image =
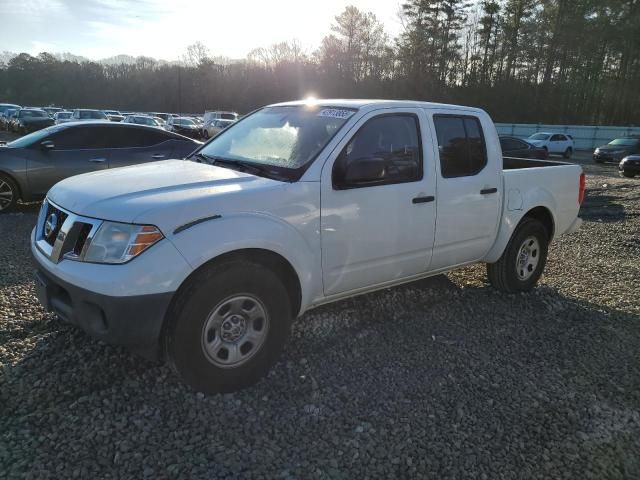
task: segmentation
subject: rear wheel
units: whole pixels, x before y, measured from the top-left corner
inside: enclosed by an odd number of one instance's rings
[[[571,147],[570,147],[566,149],[563,155],[564,158],[566,159],[570,159],[572,155],[573,152]]]
[[[500,259],[495,263],[487,264],[487,270],[488,278],[493,287],[508,293],[522,292],[531,290],[537,283],[545,267],[548,249],[549,235],[542,223],[532,218],[525,218],[521,222],[514,233]]]
[[[203,135],[205,139],[208,139],[209,138],[209,134],[207,129],[205,129],[207,128],[203,129]]]
[[[266,374],[279,357],[289,335],[292,315],[288,293],[281,279],[269,269],[257,263],[237,260],[213,265],[191,279],[186,287],[180,291],[174,305],[165,336],[166,351],[169,362],[184,382],[196,390],[207,393],[228,392],[237,390],[253,384]]]
[[[14,209],[15,206],[18,199],[19,193],[18,188],[15,182],[9,177],[0,173],[0,213],[4,213],[9,212]]]

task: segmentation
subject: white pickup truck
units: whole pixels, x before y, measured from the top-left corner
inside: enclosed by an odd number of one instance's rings
[[[584,195],[584,177],[580,166],[556,162],[503,158],[496,129],[485,111],[467,107],[409,101],[321,100],[276,104],[257,110],[224,131],[184,160],[171,160],[80,175],[59,182],[48,192],[30,241],[37,265],[36,290],[42,305],[101,340],[124,345],[151,358],[166,358],[183,380],[201,392],[232,391],[254,383],[275,363],[289,334],[292,319],[321,304],[434,275],[475,262],[486,262],[490,284],[506,293],[532,290],[542,273],[551,239],[579,228],[578,211]]]

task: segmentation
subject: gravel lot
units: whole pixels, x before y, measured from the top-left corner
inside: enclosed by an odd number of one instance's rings
[[[497,293],[487,286],[483,265],[313,310],[298,321],[282,361],[266,380],[241,393],[207,397],[192,393],[175,379],[168,368],[149,363],[118,348],[101,344],[43,311],[34,298],[27,237],[36,219],[37,205],[23,205],[18,213],[0,217],[0,476],[36,478],[386,478],[395,477],[503,479],[519,478],[640,479],[640,302],[637,285],[640,278],[640,179],[618,179],[615,165],[588,166],[588,196],[582,212],[585,223],[582,230],[553,244],[546,273],[534,293],[511,296]]]

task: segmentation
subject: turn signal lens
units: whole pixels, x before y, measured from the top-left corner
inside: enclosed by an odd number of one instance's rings
[[[154,244],[163,238],[162,234],[155,226],[143,226],[141,230],[135,238],[133,243],[131,243],[128,249],[128,257],[135,257]]]

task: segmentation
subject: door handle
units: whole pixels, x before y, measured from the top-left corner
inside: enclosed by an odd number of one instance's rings
[[[162,159],[166,157],[166,155],[162,154],[153,154],[151,157],[151,158],[156,159]]]
[[[412,199],[412,203],[414,204],[427,203],[432,202],[436,199],[435,198],[434,196],[424,196],[420,197],[416,197]]]
[[[106,161],[106,158],[94,158],[87,160],[92,163],[102,163]]]
[[[497,193],[497,188],[493,187],[495,188],[486,188],[481,190],[480,193],[481,194],[483,195]]]

